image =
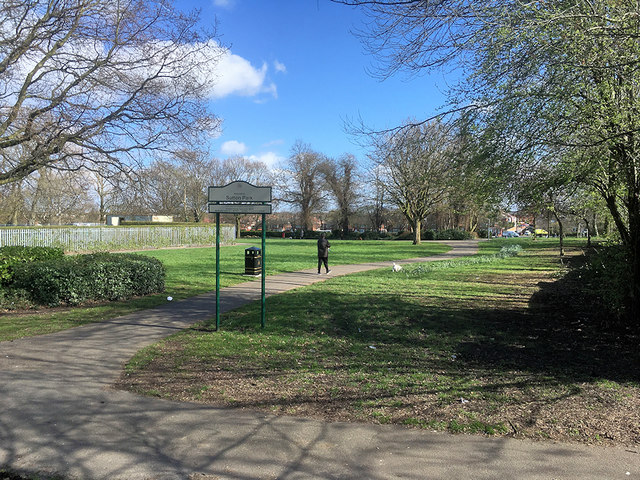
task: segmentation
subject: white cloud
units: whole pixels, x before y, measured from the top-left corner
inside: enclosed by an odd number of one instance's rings
[[[223,143],[221,147],[221,152],[226,155],[241,155],[247,152],[247,146],[243,143],[235,140],[231,140]]]
[[[213,0],[213,5],[217,7],[228,8],[232,7],[234,3],[234,0]]]
[[[256,155],[251,155],[247,158],[252,161],[259,161],[265,163],[271,170],[279,165],[278,164],[282,163],[286,158],[281,156],[274,152],[266,152]]]
[[[285,141],[282,139],[275,139],[277,140],[272,140],[263,144],[262,147],[280,146],[285,144]]]
[[[285,65],[277,60],[275,61],[274,62],[274,68],[276,72],[281,73],[286,73],[287,71],[287,69]]]
[[[121,75],[156,77],[153,85],[182,93],[191,89],[194,85],[202,85],[206,88],[205,95],[212,100],[234,95],[256,97],[258,101],[266,101],[272,98],[277,98],[277,85],[268,78],[270,67],[266,62],[259,66],[252,65],[250,61],[221,46],[213,39],[203,43],[187,44],[176,46],[166,42],[152,43],[143,51],[133,46],[126,46],[118,50],[111,60],[136,66],[127,70],[124,66],[120,71]],[[56,87],[65,88],[73,76],[65,77],[64,72],[60,65],[60,58],[55,56],[48,60],[38,83],[45,90]],[[17,94],[27,73],[35,68],[36,64],[44,58],[42,56],[22,57],[5,76],[5,85]],[[100,59],[95,52],[101,52],[103,47],[99,44],[70,42],[61,52],[84,58],[86,64]],[[95,87],[101,82],[93,82],[91,99],[100,105],[119,100],[114,97],[113,85],[107,84],[102,88]],[[76,89],[86,88],[86,84],[81,84]],[[13,98],[7,94],[3,99]],[[103,73],[98,71],[95,76],[99,76]],[[111,81],[116,82],[115,76]]]
[[[259,68],[254,66],[247,60],[230,52],[229,50],[225,50],[218,62],[213,69],[213,84],[209,92],[211,98],[220,98],[232,95],[249,96],[255,96],[263,94],[270,95],[277,99],[277,87],[273,82],[269,82],[267,78],[268,65],[265,63]]]

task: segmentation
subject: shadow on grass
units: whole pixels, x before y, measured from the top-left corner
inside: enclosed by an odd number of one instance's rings
[[[539,282],[539,291],[529,299],[526,309],[510,303],[508,298],[501,300],[499,308],[476,308],[471,302],[438,300],[432,305],[415,304],[410,291],[406,296],[367,293],[355,295],[330,292],[298,292],[293,296],[284,295],[269,300],[274,311],[287,311],[287,318],[268,320],[268,332],[287,337],[298,335],[331,339],[321,346],[315,339],[312,348],[324,354],[320,361],[324,368],[353,369],[360,365],[369,372],[445,371],[449,375],[478,375],[516,377],[519,371],[531,381],[532,374],[552,384],[565,384],[605,379],[616,382],[640,382],[638,337],[605,328],[599,311],[580,290],[579,280],[570,274],[559,280]],[[290,357],[284,350],[280,359],[269,359],[271,368],[295,370],[301,359]],[[256,312],[244,312],[240,324]],[[317,356],[310,355],[313,361],[318,361]]]
[[[455,431],[527,435],[554,438],[615,438],[622,442],[637,442],[634,432],[636,389],[640,381],[638,338],[604,329],[600,311],[580,288],[580,280],[571,273],[555,281],[549,276],[558,257],[547,253],[542,260],[537,256],[461,269],[443,269],[417,277],[392,273],[390,269],[339,277],[267,299],[267,328],[260,329],[259,306],[255,303],[223,315],[220,332],[191,329],[185,342],[178,336],[163,348],[167,349],[142,375],[127,379],[133,391],[235,407],[258,408],[274,413],[317,416],[326,419],[401,424]],[[170,375],[172,382],[156,382]]]
[[[638,336],[609,327],[610,323],[606,318],[607,314],[589,294],[581,290],[581,283],[577,270],[572,270],[560,280],[538,283],[540,290],[530,298],[528,311],[512,313],[497,311],[489,315],[490,323],[500,330],[496,335],[497,344],[463,342],[458,349],[469,362],[487,367],[498,366],[550,375],[561,381],[588,382],[597,379],[605,379],[617,382],[640,382],[640,351],[637,347],[639,340]],[[579,262],[581,257],[575,257],[569,262]],[[487,312],[476,312],[482,316],[487,316]]]

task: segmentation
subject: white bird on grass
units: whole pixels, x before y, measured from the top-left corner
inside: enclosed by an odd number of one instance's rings
[[[402,266],[397,264],[394,262],[393,261],[393,266],[392,268],[393,272],[400,272],[398,271],[402,270]]]

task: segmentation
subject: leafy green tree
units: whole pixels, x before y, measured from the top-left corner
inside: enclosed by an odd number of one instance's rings
[[[463,0],[441,2],[369,0],[335,0],[341,3],[361,6],[371,18],[362,34],[365,44],[380,60],[378,74],[384,77],[402,70],[418,73],[445,65],[463,72],[463,80],[451,90],[449,112],[466,111],[488,134],[494,149],[493,162],[503,162],[506,168],[523,174],[543,164],[547,170],[560,169],[567,173],[566,182],[579,181],[594,186],[604,199],[628,254],[631,277],[629,318],[640,328],[640,139],[640,67],[639,17],[637,1],[628,0],[524,2]]]

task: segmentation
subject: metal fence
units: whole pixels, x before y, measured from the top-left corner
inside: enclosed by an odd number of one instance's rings
[[[57,228],[41,227],[10,227],[0,228],[0,246],[44,246],[61,247],[67,252],[90,251],[119,250],[131,250],[151,248],[203,245],[215,245],[216,226],[208,224],[201,226],[156,226],[108,227],[104,226],[92,227],[61,227]],[[221,243],[232,243],[235,237],[235,226],[222,225],[220,233]]]

